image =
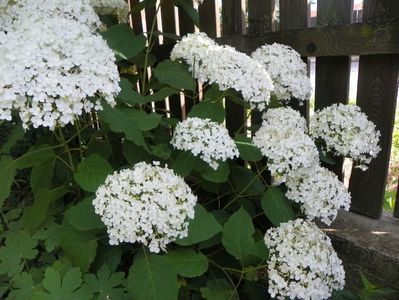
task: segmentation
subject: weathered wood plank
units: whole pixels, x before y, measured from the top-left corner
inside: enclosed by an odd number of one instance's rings
[[[208,36],[212,38],[216,38],[217,36],[217,26],[218,28],[217,17],[218,13],[216,5],[215,0],[204,0],[202,4],[199,7],[200,27],[200,31],[205,32]]]
[[[275,0],[248,0],[248,28],[247,32],[251,35],[263,33],[267,32],[272,31],[273,14],[275,5]]]
[[[146,23],[147,30],[148,36],[150,36],[149,32],[150,33],[153,26],[155,31],[158,29],[157,22],[157,9],[154,5],[154,7],[150,7],[145,9]],[[158,37],[154,37],[154,44],[157,45],[159,44],[159,40]]]
[[[234,47],[238,50],[246,53],[250,53],[263,44],[276,42],[286,44],[292,47],[304,57],[315,56],[340,56],[361,55],[384,54],[392,54],[399,53],[399,20],[385,24],[364,24],[360,23],[348,25],[343,25],[324,27],[318,27],[267,33],[253,36],[244,36],[236,35],[223,37],[218,39],[218,43],[227,44]]]
[[[348,103],[349,88],[350,80],[350,71],[351,61],[350,56],[338,56],[334,57],[316,57],[316,69],[315,102],[315,109],[318,110],[336,103]],[[350,24],[351,20],[353,0],[319,0],[317,3],[317,25],[321,26]],[[333,171],[342,181],[343,177],[342,166],[344,161],[343,157],[335,157],[336,164],[334,166],[326,165],[324,166]]]
[[[242,4],[242,0],[222,0],[222,21],[223,27],[222,29],[223,35],[237,34],[241,34],[243,31],[243,27]],[[241,128],[241,126],[244,122],[244,112],[243,108],[239,105],[233,102],[227,98],[225,107],[226,111],[226,126],[230,133],[233,134]]]
[[[162,1],[161,4],[161,11],[162,29],[164,33],[171,33],[176,34],[175,10],[175,7],[172,1]],[[174,41],[168,38],[164,36],[164,43],[169,43]]]
[[[398,75],[399,55],[374,55],[372,56],[361,56],[359,66],[359,79],[357,103],[368,116],[371,121],[373,121],[381,132],[380,145],[382,149],[377,158],[373,160],[369,168],[366,172],[362,172],[358,169],[353,169],[350,181],[350,189],[352,196],[352,210],[371,217],[377,218],[381,217],[389,162],[389,154],[392,141],[392,135],[397,93],[397,81]]]
[[[395,0],[364,0],[363,11],[363,22],[375,22],[373,23],[391,21],[399,19],[399,1]]]
[[[399,218],[399,181],[398,184],[396,196],[396,199],[394,211],[393,216],[397,218]]]
[[[130,15],[129,19],[130,23],[130,25],[133,29],[136,34],[139,34],[143,32],[142,21],[140,13],[135,13],[137,14]],[[131,11],[140,1],[138,0],[129,0],[130,8]]]

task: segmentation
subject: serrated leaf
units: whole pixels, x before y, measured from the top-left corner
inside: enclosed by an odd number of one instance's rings
[[[0,182],[0,208],[1,208],[5,200],[9,195],[11,190],[12,183],[13,183],[16,171],[16,167],[11,157],[7,156],[2,156],[0,160],[0,175],[1,179]]]
[[[178,174],[183,177],[185,177],[191,172],[194,167],[196,160],[192,153],[188,151],[180,151],[177,157],[176,158],[172,163],[172,167],[174,171]]]
[[[146,102],[144,97],[140,94],[135,91],[133,84],[128,80],[125,78],[121,78],[120,82],[120,86],[121,90],[117,97],[117,99],[126,104],[130,105],[143,104]]]
[[[95,229],[101,229],[105,227],[101,220],[99,216],[94,212],[94,208],[92,202],[93,198],[89,197],[82,200],[80,202],[66,210],[64,214],[69,224],[70,224],[76,229],[80,231],[87,231]]]
[[[38,252],[35,248],[37,245],[37,241],[26,231],[18,231],[7,236],[5,243],[0,249],[0,274],[7,274],[10,278],[22,271],[24,267],[23,260],[30,260],[35,258]]]
[[[175,272],[181,276],[191,278],[200,276],[205,273],[208,269],[208,262],[207,257],[200,252],[197,252],[192,249],[179,248],[175,250],[168,252],[166,256]]]
[[[219,183],[226,182],[230,174],[230,169],[228,164],[225,160],[225,162],[219,162],[219,166],[218,166],[217,170],[215,170],[209,167],[207,170],[201,173],[201,176],[205,179],[212,182]]]
[[[13,300],[30,299],[32,298],[33,292],[35,287],[33,281],[32,275],[26,272],[16,275],[13,279],[13,285],[14,289],[10,292],[7,298],[7,300]]]
[[[136,55],[144,49],[146,44],[146,38],[143,36],[136,36],[133,31],[128,25],[123,23],[112,26],[107,31],[101,32],[102,37],[105,39],[110,48],[114,50],[117,60],[128,59]]]
[[[66,300],[70,299],[79,300],[84,300],[91,299],[92,295],[88,291],[81,288],[82,280],[81,275],[82,277],[81,271],[77,268],[70,269],[62,279],[59,272],[52,268],[47,268],[42,283],[44,290],[46,291],[40,291],[34,294],[33,300]]]
[[[270,187],[264,194],[262,198],[262,207],[266,215],[271,222],[276,226],[283,222],[286,222],[295,218],[295,213],[289,201],[285,196],[283,192],[277,187]]]
[[[47,252],[51,252],[57,247],[59,247],[60,243],[60,238],[62,230],[62,228],[59,224],[54,222],[50,222],[42,227],[36,234],[35,232],[34,238],[41,240],[44,240],[45,248]]]
[[[121,300],[125,299],[127,300],[128,296],[123,286],[124,284],[124,278],[125,276],[123,272],[113,273],[111,271],[107,265],[103,265],[99,270],[96,275],[92,274],[88,274],[84,275],[84,280],[87,288],[95,294],[95,299],[99,300],[116,299]]]
[[[215,102],[203,101],[193,107],[188,115],[188,117],[196,117],[204,119],[208,118],[215,122],[220,123],[224,121],[226,115],[225,110],[221,101]]]
[[[186,246],[191,245],[207,240],[211,238],[218,233],[222,231],[222,226],[220,225],[212,214],[207,212],[205,208],[198,203],[195,208],[195,215],[194,219],[190,222],[188,230],[188,235],[185,239],[176,240],[175,243],[182,246]]]
[[[96,236],[88,232],[78,231],[69,226],[64,226],[60,238],[60,246],[75,265],[79,266],[83,271],[87,271],[94,260],[96,255],[97,245],[97,240]]]
[[[241,134],[240,134],[235,137],[235,142],[239,151],[240,155],[240,156],[243,160],[250,161],[257,161],[261,160],[263,156],[259,148],[258,148],[253,144],[251,139]]]
[[[176,300],[178,297],[179,286],[177,280],[177,275],[173,269],[165,256],[163,256],[147,253],[140,253],[135,256],[134,262],[129,272],[128,283],[128,290],[133,299],[138,300]]]
[[[63,197],[68,191],[68,189],[64,187],[60,187],[51,191],[47,188],[43,188],[37,191],[34,197],[32,205],[25,208],[24,213],[21,219],[22,226],[28,229],[32,233],[44,223],[48,217],[48,211],[51,204],[57,200]]]
[[[233,300],[237,299],[236,294],[232,286],[228,284],[226,280],[222,279],[213,279],[215,280],[210,280],[207,282],[207,286],[205,287],[200,288],[201,295],[204,299],[209,300]]]
[[[175,89],[167,87],[165,87],[152,94],[146,96],[145,99],[146,103],[153,102],[161,101],[166,99],[166,98],[175,94],[179,93],[179,91]]]
[[[188,70],[186,66],[176,61],[167,60],[160,62],[157,66],[154,71],[155,77],[158,79],[160,83],[166,84],[174,88],[179,89],[183,89],[191,91],[194,91],[195,86],[195,82],[191,74]]]
[[[90,192],[94,192],[97,190],[98,186],[104,183],[106,178],[113,170],[111,166],[106,159],[101,156],[97,154],[91,154],[88,158],[84,159],[78,166],[77,171],[74,175],[76,181],[82,189]]]
[[[253,236],[255,231],[250,215],[241,207],[238,211],[231,216],[228,221],[224,224],[222,238],[222,243],[228,253],[229,253],[238,259],[243,263],[245,256],[249,254],[249,250],[254,247],[255,243]]]

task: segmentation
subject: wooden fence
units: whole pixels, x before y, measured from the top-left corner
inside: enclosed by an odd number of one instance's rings
[[[200,30],[217,39],[219,43],[231,45],[238,50],[249,54],[263,44],[276,42],[289,45],[299,52],[306,62],[310,56],[316,58],[315,109],[320,109],[335,103],[348,103],[349,91],[351,56],[359,56],[359,68],[357,96],[356,102],[375,124],[381,132],[380,145],[382,149],[377,159],[374,159],[366,172],[362,172],[357,169],[352,170],[349,186],[352,197],[352,211],[378,219],[382,213],[392,137],[398,86],[399,46],[399,0],[363,0],[363,23],[353,23],[353,0],[317,0],[317,26],[310,28],[310,0],[204,0],[199,7],[200,21]],[[170,0],[163,0],[160,11],[157,16],[155,8],[147,9],[140,15],[131,16],[132,26],[136,32],[146,32],[145,27],[150,28],[155,17],[157,29],[161,31],[181,35],[196,31],[195,27],[184,11],[175,9]],[[240,106],[226,98],[226,125],[231,132],[237,131],[244,120],[244,111]],[[172,114],[181,119],[192,108],[193,102],[175,95],[169,101],[169,108]],[[165,59],[169,56],[172,41],[165,38],[156,51]],[[394,216],[399,218],[399,184]],[[342,173],[342,158],[333,170],[339,175]],[[299,108],[304,116],[309,116],[309,106]],[[260,114],[253,114],[252,122],[259,122]],[[140,0],[129,0],[132,7],[138,4]],[[162,108],[166,107],[166,103],[158,104]]]

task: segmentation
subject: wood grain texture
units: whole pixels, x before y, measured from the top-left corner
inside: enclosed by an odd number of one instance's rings
[[[272,31],[272,26],[273,16],[275,4],[275,0],[248,0],[248,29],[247,31],[248,35],[255,35],[267,32]]]
[[[375,55],[371,56],[361,56],[359,64],[359,78],[357,104],[361,107],[362,111],[366,113],[370,120],[374,122],[381,133],[380,143],[379,144],[382,149],[377,158],[372,161],[369,168],[366,172],[362,172],[358,169],[353,169],[350,181],[350,189],[352,196],[352,210],[371,217],[377,218],[381,217],[389,161],[389,157],[392,140],[392,135],[396,104],[399,55]]]
[[[217,25],[218,27],[217,19],[218,11],[217,13],[217,8],[215,2],[215,0],[204,0],[202,4],[199,7],[200,26],[200,30],[201,32],[205,32],[208,36],[212,38],[216,38],[217,36]]]
[[[218,39],[218,43],[227,44],[234,47],[240,51],[247,53],[252,53],[255,49],[264,44],[276,42],[286,44],[292,47],[304,57],[315,56],[338,56],[361,55],[384,54],[392,54],[399,53],[399,21],[385,24],[364,24],[360,23],[348,25],[342,25],[319,28],[318,27],[267,33],[256,36],[242,36],[238,35],[223,37]]]
[[[399,19],[399,1],[395,0],[364,0],[363,9],[363,22],[385,22],[397,20]]]
[[[321,109],[336,103],[348,103],[350,76],[350,72],[351,60],[349,56],[338,56],[334,57],[316,57],[315,100],[315,110]],[[319,0],[317,3],[317,25],[321,26],[350,24],[353,4],[353,0]],[[343,157],[335,157],[336,164],[334,166],[328,165],[323,165],[333,172],[342,180],[343,178],[342,166],[344,161]]]
[[[242,11],[241,0],[222,0],[222,22],[223,26],[222,31],[223,35],[236,34],[240,34],[243,32]],[[233,102],[227,98],[225,107],[226,111],[226,126],[228,129],[230,134],[232,135],[239,129],[244,122],[244,112],[243,108],[239,105]]]
[[[280,31],[307,27],[308,4],[308,0],[280,0]]]

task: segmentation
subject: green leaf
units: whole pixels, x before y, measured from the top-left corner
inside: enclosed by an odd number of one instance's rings
[[[0,208],[1,208],[6,198],[9,196],[14,179],[16,171],[16,167],[11,157],[7,156],[1,156],[0,163],[0,179],[1,177],[0,184]]]
[[[228,178],[230,173],[230,169],[228,164],[225,160],[225,162],[219,162],[219,165],[217,170],[213,170],[213,169],[209,167],[205,172],[201,173],[201,176],[205,179],[212,182],[219,183],[226,182]]]
[[[31,171],[30,179],[30,183],[32,191],[34,194],[38,192],[39,189],[44,188],[49,188],[51,187],[51,183],[54,175],[54,166],[55,160],[56,159],[52,158],[40,164],[33,167]]]
[[[179,91],[175,89],[167,87],[165,87],[161,89],[153,94],[147,95],[145,98],[146,103],[153,102],[162,101],[166,99],[168,97],[178,93]]]
[[[188,229],[188,235],[185,239],[176,240],[175,243],[182,246],[186,246],[191,245],[210,239],[218,233],[222,231],[222,228],[215,218],[212,214],[207,212],[205,208],[198,203],[195,208],[195,215],[194,219],[190,223]]]
[[[126,104],[130,105],[143,104],[146,102],[144,97],[135,91],[133,84],[128,80],[124,78],[121,78],[120,85],[121,90],[117,97],[117,99]]]
[[[44,240],[45,248],[47,252],[51,252],[57,247],[59,247],[60,243],[60,238],[62,230],[62,228],[59,224],[54,222],[50,222],[41,228],[41,230],[37,232],[34,236],[34,238],[36,238],[40,240]]]
[[[55,156],[53,149],[54,148],[48,145],[44,144],[43,145],[31,147],[29,151],[27,153],[20,157],[15,160],[16,167],[19,168],[28,168],[39,165],[49,160],[54,158]]]
[[[263,156],[261,152],[252,142],[250,138],[245,136],[241,134],[240,134],[235,137],[235,142],[239,151],[240,155],[240,156],[243,160],[250,161],[257,161],[261,160]]]
[[[17,125],[13,125],[10,133],[8,134],[6,142],[1,146],[0,150],[0,154],[8,154],[16,143],[24,137],[25,131],[22,127],[22,125],[20,124],[15,124]]]
[[[49,213],[48,213],[50,205],[68,193],[68,189],[64,187],[60,187],[52,190],[50,190],[47,188],[43,188],[37,191],[34,197],[33,204],[24,209],[24,213],[21,219],[22,225],[33,233],[47,220]]]
[[[215,102],[203,101],[193,107],[188,115],[188,117],[196,117],[204,119],[208,118],[215,122],[220,123],[224,121],[226,114],[225,115],[225,110],[221,101]]]
[[[124,278],[125,276],[123,272],[113,273],[111,271],[107,265],[103,265],[99,270],[96,277],[94,274],[88,274],[84,275],[84,280],[89,290],[93,292],[97,300],[116,299],[120,300],[129,299],[123,286],[124,284]]]
[[[14,290],[11,291],[7,298],[7,300],[13,300],[30,299],[32,298],[33,292],[35,287],[34,286],[32,275],[26,272],[16,275],[13,279],[13,284]]]
[[[110,48],[114,50],[117,60],[128,59],[136,55],[144,49],[146,44],[146,38],[143,36],[136,36],[131,28],[126,24],[117,24],[117,25],[110,27],[107,31],[101,32],[102,37],[106,40]]]
[[[174,300],[178,299],[179,286],[177,280],[177,275],[170,264],[167,258],[164,256],[146,253],[140,253],[135,256],[134,262],[129,272],[128,283],[128,290],[134,300]]]
[[[196,161],[194,156],[193,156],[191,152],[187,151],[179,151],[179,153],[175,160],[172,163],[172,167],[174,171],[178,174],[183,177],[185,177],[191,172],[194,167]]]
[[[216,279],[212,280],[209,280],[206,287],[200,288],[201,295],[204,299],[209,300],[233,300],[237,299],[236,294],[232,286],[227,283],[226,280],[222,279]]]
[[[86,231],[96,229],[101,229],[105,227],[101,220],[99,216],[94,212],[94,208],[92,202],[93,198],[89,197],[82,200],[80,202],[66,210],[64,214],[69,224],[70,224],[76,229],[80,231]]]
[[[166,60],[157,65],[154,71],[155,76],[159,81],[161,83],[166,84],[174,88],[179,89],[183,89],[191,91],[194,91],[195,87],[195,82],[191,74],[188,70],[186,66],[176,61]]]
[[[192,1],[182,0],[173,0],[174,4],[180,8],[190,17],[194,24],[198,27],[200,27],[199,20],[199,15],[198,11],[194,8],[193,3]],[[181,13],[180,10],[179,13]]]
[[[251,195],[263,194],[266,188],[261,179],[251,170],[247,168],[240,166],[233,166],[232,168],[231,175],[232,181],[234,185],[242,194]]]
[[[245,257],[248,253],[249,249],[253,248],[255,243],[253,236],[255,231],[250,215],[241,207],[237,212],[233,214],[225,224],[223,228],[222,241],[223,246],[225,247],[226,251],[238,259],[243,262]]]
[[[101,156],[97,154],[91,154],[88,158],[84,159],[78,166],[77,171],[74,175],[76,181],[82,189],[90,192],[94,192],[97,190],[98,186],[104,183],[106,178],[113,170],[110,164]]]
[[[149,162],[153,161],[151,156],[143,147],[139,146],[134,143],[130,141],[127,140],[123,142],[123,152],[124,156],[128,162],[129,164],[133,165],[139,162],[144,161]]]
[[[81,275],[82,277],[81,271],[77,268],[70,269],[62,279],[59,272],[52,268],[48,268],[45,272],[44,278],[42,282],[43,287],[46,291],[40,291],[34,294],[33,300],[67,300],[71,299],[78,300],[84,300],[91,299],[92,295],[88,291],[81,288],[82,280]]]
[[[61,234],[60,241],[60,246],[75,265],[79,266],[83,271],[87,271],[94,260],[96,255],[97,244],[97,240],[96,236],[88,232],[78,231],[69,226],[64,226]]]
[[[151,147],[153,155],[164,160],[168,160],[170,157],[172,153],[171,149],[170,149],[168,144],[163,143],[159,143],[156,145]]]
[[[166,256],[175,272],[181,276],[191,278],[200,276],[205,273],[208,269],[208,261],[205,255],[204,256],[201,252],[197,252],[192,249],[179,248],[175,250],[168,252]]]
[[[33,239],[31,235],[26,231],[17,231],[19,232],[12,233],[7,236],[5,243],[0,249],[0,274],[4,275],[7,274],[10,278],[22,271],[24,267],[23,260],[30,260],[35,258],[38,252],[35,248],[37,245],[37,240]]]
[[[294,219],[295,213],[289,201],[285,196],[283,192],[277,187],[270,187],[264,194],[262,198],[262,207],[266,215],[271,222],[276,226],[277,226],[281,223]]]

